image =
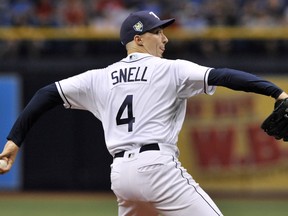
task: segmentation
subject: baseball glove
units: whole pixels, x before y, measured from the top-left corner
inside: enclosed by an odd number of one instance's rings
[[[281,100],[277,100],[274,105],[274,109],[272,113],[265,119],[261,126],[262,129],[269,135],[274,137],[278,140],[283,139],[284,141],[288,141],[288,98]]]

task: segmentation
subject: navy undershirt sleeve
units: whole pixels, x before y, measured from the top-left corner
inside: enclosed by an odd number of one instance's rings
[[[16,121],[13,126],[8,136],[7,135],[7,140],[11,140],[20,147],[30,129],[39,118],[43,114],[49,110],[55,107],[55,106],[63,104],[63,100],[59,94],[55,82],[42,88],[38,90],[28,104],[21,113]]]
[[[208,79],[208,85],[217,86],[221,86],[229,88],[235,90],[240,91],[251,92],[264,95],[274,97],[276,100],[283,91],[279,87],[274,84],[255,75],[245,72],[237,70],[225,68],[221,68],[219,69],[212,69],[209,74]]]

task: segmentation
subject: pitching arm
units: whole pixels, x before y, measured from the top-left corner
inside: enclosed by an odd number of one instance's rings
[[[7,137],[7,141],[1,154],[0,155],[0,159],[6,160],[8,164],[6,168],[0,168],[0,174],[4,174],[10,170],[15,160],[20,147],[26,136],[29,131],[34,124],[40,117],[40,116],[49,110],[58,105],[63,104],[63,101],[59,94],[55,84],[51,84],[47,86],[40,89],[36,93],[22,112],[14,124],[8,136]]]
[[[63,104],[63,101],[59,94],[57,89],[55,83],[53,83],[42,88],[38,90],[28,104],[24,109],[16,121],[11,130],[7,138],[7,139],[12,141],[20,147],[30,129],[39,118],[44,113],[58,105]]]

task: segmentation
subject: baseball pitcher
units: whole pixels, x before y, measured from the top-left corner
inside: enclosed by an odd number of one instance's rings
[[[186,60],[170,60],[162,57],[169,39],[164,35],[164,29],[175,21],[174,19],[161,20],[154,12],[144,11],[138,11],[130,14],[123,22],[120,32],[120,38],[127,51],[127,57],[102,69],[95,69],[51,84],[40,89],[34,96],[16,121],[7,138],[7,142],[0,157],[8,162],[7,167],[0,169],[2,174],[10,170],[15,159],[17,152],[30,129],[39,117],[55,106],[62,105],[68,109],[80,109],[89,111],[102,122],[107,149],[114,159],[111,168],[111,187],[117,198],[119,209],[118,216],[137,215],[146,215],[144,206],[148,208],[153,207],[157,213],[166,216],[221,216],[221,212],[212,200],[180,163],[178,159],[179,151],[177,147],[178,136],[184,120],[187,99],[199,94],[213,95],[217,86],[223,86],[235,90],[255,93],[273,97],[281,108],[275,109],[278,114],[270,118],[261,126],[268,134],[278,139],[287,139],[287,94],[274,84],[250,73],[224,68],[213,68],[202,66]],[[279,121],[283,121],[281,129],[275,129]]]

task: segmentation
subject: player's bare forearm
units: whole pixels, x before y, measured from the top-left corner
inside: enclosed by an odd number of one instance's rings
[[[0,168],[0,174],[2,174],[6,173],[11,169],[13,164],[15,161],[17,154],[19,150],[19,148],[13,141],[9,140],[6,143],[2,152],[0,155],[0,159],[2,159],[6,160],[8,165],[4,168]]]

